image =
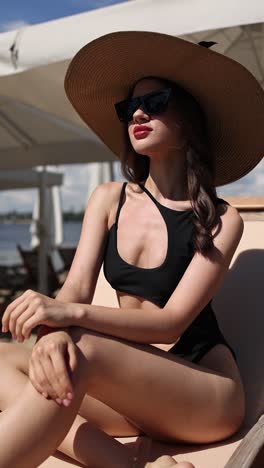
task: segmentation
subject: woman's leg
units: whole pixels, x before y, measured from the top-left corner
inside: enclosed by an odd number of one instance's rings
[[[55,440],[51,441],[59,431],[55,425],[64,427],[65,415],[63,415],[64,421],[61,425],[62,418],[58,417],[59,407],[52,408],[55,404],[36,394],[28,385],[27,370],[30,351],[15,345],[0,344],[0,362],[1,376],[0,397],[0,409],[5,411],[0,416],[0,467],[4,468],[12,466],[30,468],[41,462],[54,451],[57,445]],[[97,467],[122,467],[131,466],[132,452],[117,441],[79,415],[77,415],[74,420],[66,436],[58,447],[60,451],[88,466]],[[118,430],[127,430],[130,435],[134,427],[125,420],[122,428],[122,416],[113,411],[113,417],[111,418],[111,408],[108,408],[104,418],[103,408],[104,404],[86,396],[85,413],[90,407],[94,413],[93,420],[101,424],[108,418],[108,429],[114,432],[114,427],[110,428],[111,419],[118,426]],[[150,468],[175,466],[175,461],[170,457],[161,457],[157,462],[145,465]],[[101,405],[99,419],[93,405],[93,400],[98,403],[97,408]],[[66,422],[73,417],[67,415]],[[26,397],[22,394],[26,391]],[[184,468],[181,464],[177,466]],[[64,437],[60,435],[60,439]]]
[[[83,366],[83,378],[87,383],[87,394],[105,403],[123,415],[131,422],[150,437],[169,442],[183,441],[194,443],[207,443],[214,442],[227,438],[236,432],[242,424],[245,410],[245,401],[243,387],[237,366],[229,349],[222,345],[218,345],[209,352],[198,365],[184,360],[175,355],[166,352],[149,345],[138,344],[78,327],[72,327],[70,332],[73,339],[82,353],[87,364]],[[88,353],[86,357],[86,345]]]
[[[1,376],[0,399],[0,409],[4,410],[0,416],[0,467],[4,468],[12,466],[29,468],[37,466],[58,448],[62,452],[88,466],[97,467],[124,467],[131,466],[132,453],[125,446],[94,426],[81,416],[76,415],[86,389],[77,384],[75,388],[76,397],[70,408],[60,407],[51,400],[47,400],[37,393],[28,381],[27,376],[13,365],[4,355],[7,346],[14,348],[19,353],[18,366],[22,364],[21,355],[25,350],[19,346],[13,345],[0,344],[0,362]],[[11,360],[15,361],[14,351]]]

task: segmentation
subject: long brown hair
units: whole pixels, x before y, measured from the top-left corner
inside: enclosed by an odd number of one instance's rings
[[[173,89],[172,95],[177,101],[177,110],[180,116],[184,131],[187,145],[186,157],[187,169],[187,177],[188,193],[194,213],[194,224],[193,241],[194,251],[198,251],[205,256],[209,254],[213,246],[212,228],[220,223],[220,218],[216,212],[217,195],[216,190],[213,184],[213,164],[210,158],[205,117],[198,103],[190,93],[176,83],[157,77],[152,76],[147,78],[155,78]],[[148,156],[143,155],[136,153],[131,144],[126,125],[124,128],[124,150],[120,157],[121,163],[121,171],[124,177],[129,181],[136,183],[142,182],[146,180],[149,174],[150,160]],[[133,87],[130,91],[128,97],[131,97],[136,83],[134,83]]]

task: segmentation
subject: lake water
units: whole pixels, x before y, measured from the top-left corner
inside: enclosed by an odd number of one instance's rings
[[[22,262],[18,251],[16,247],[19,244],[26,249],[30,249],[31,235],[29,230],[31,225],[29,224],[0,224],[0,265],[22,264]],[[80,235],[82,223],[80,222],[65,222],[63,226],[63,233],[64,237],[63,244],[68,245],[77,245]],[[54,265],[56,269],[61,267],[61,261],[58,254],[56,252],[53,256]]]

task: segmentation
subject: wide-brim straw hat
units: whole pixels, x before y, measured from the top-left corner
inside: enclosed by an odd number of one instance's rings
[[[65,79],[65,91],[75,110],[86,123],[119,159],[124,147],[124,124],[120,122],[116,114],[114,104],[127,98],[132,86],[137,80],[149,76],[161,77],[177,83],[194,96],[205,114],[209,139],[210,157],[214,159],[214,186],[220,186],[235,181],[250,172],[260,161],[264,154],[264,92],[255,78],[247,69],[237,62],[208,48],[170,35],[153,32],[135,31],[121,31],[105,35],[85,45],[73,58],[68,68]]]

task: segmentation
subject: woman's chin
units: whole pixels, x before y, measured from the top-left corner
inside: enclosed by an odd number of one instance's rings
[[[158,145],[154,143],[147,142],[142,139],[143,140],[136,140],[138,141],[133,144],[133,147],[136,153],[143,155],[149,156],[153,153],[157,153],[156,152],[158,149],[159,145]]]

